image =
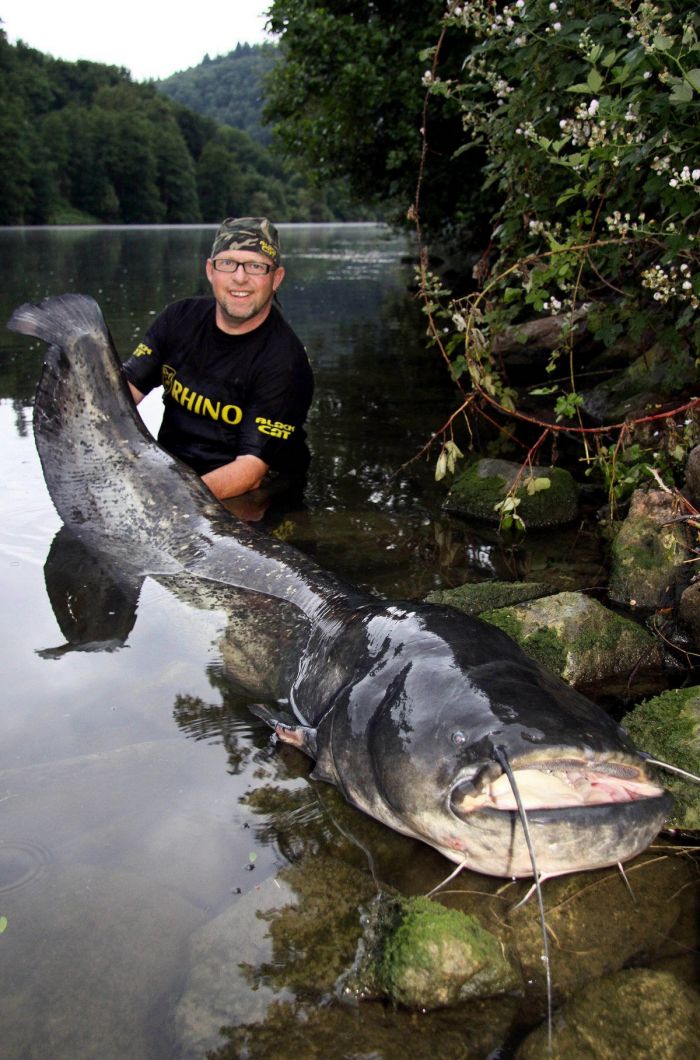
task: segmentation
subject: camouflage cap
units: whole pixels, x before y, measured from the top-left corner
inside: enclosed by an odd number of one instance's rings
[[[265,217],[244,217],[242,218],[228,218],[223,221],[216,234],[210,255],[212,259],[222,251],[235,250],[258,251],[271,259],[275,264],[279,264],[280,252],[279,236],[276,227]]]

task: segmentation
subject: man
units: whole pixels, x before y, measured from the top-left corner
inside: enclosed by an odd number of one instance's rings
[[[302,477],[309,460],[303,427],[313,393],[313,375],[303,346],[272,301],[286,273],[280,262],[280,245],[276,227],[266,218],[227,218],[218,229],[205,269],[214,297],[190,298],[170,304],[158,317],[123,368],[136,404],[155,386],[164,385],[164,413],[158,439],[165,448],[195,469],[218,499],[233,498],[258,488],[269,470]]]

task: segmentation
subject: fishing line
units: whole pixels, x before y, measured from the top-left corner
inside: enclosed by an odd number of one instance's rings
[[[531,839],[527,817],[514,776],[510,766],[505,748],[501,746],[496,746],[493,753],[506,774],[515,798],[532,866],[540,916],[543,944],[543,962],[545,967],[547,1002],[548,1053],[552,1051],[552,985],[550,960],[545,913],[540,882],[540,876],[537,866],[534,849]]]

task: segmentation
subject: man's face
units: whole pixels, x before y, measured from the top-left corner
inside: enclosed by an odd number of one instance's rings
[[[211,259],[207,260],[206,271],[216,302],[216,322],[221,329],[231,334],[242,334],[257,328],[268,316],[274,294],[283,280],[285,271],[282,266],[275,267],[266,255],[252,251],[232,250],[219,252],[214,260],[242,263],[247,262],[257,262],[272,266],[267,274],[253,275],[246,273],[241,265],[233,272],[216,269]]]

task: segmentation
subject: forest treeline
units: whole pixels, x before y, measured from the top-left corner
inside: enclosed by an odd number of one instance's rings
[[[127,69],[85,61],[71,62],[54,59],[20,42],[12,46],[0,28],[0,224],[85,223],[181,223],[214,222],[230,214],[262,214],[286,221],[352,220],[357,216],[336,184],[331,190],[319,189],[245,130],[226,125],[160,93],[155,83],[134,84]],[[260,84],[250,65],[256,49],[243,49],[237,59],[246,66],[238,81],[246,91]],[[245,112],[252,115],[253,99]]]
[[[198,65],[176,73],[156,83],[159,90],[171,99],[222,124],[229,125],[247,133],[256,142],[269,146],[271,139],[271,130],[263,124],[264,82],[271,74],[280,55],[278,46],[272,44],[254,45],[240,43],[229,53],[212,58],[207,54]]]

